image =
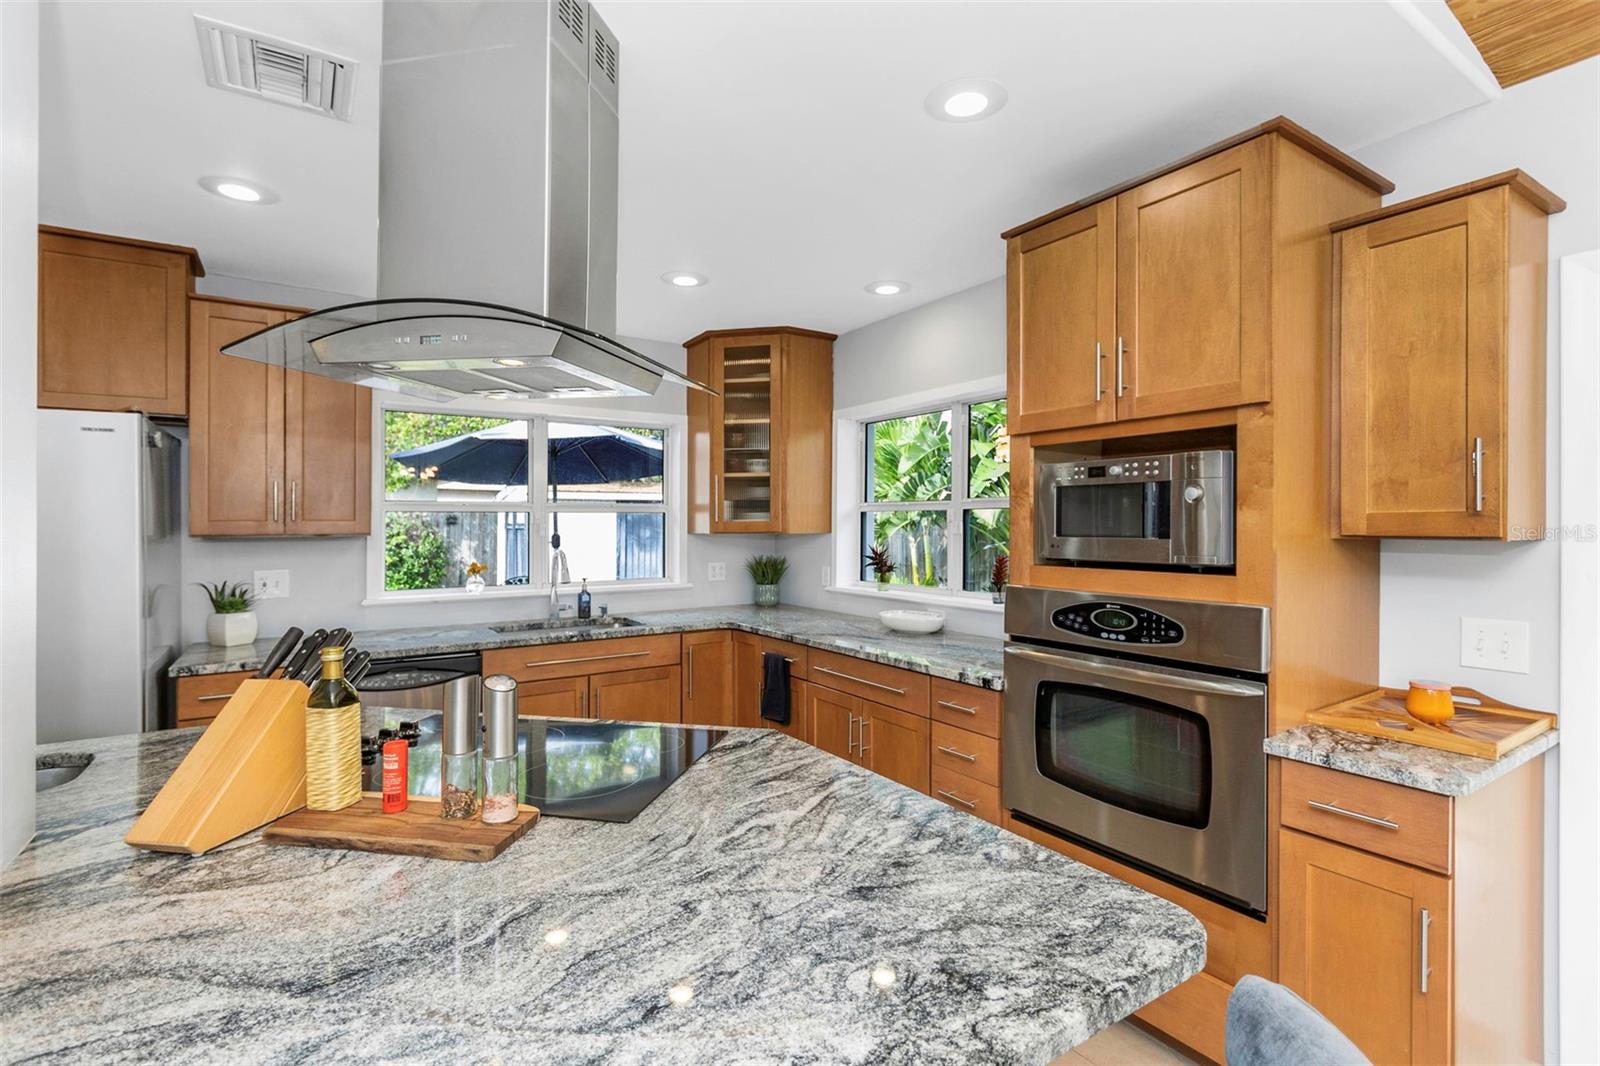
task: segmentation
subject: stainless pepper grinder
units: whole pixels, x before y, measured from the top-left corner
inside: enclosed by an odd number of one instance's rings
[[[482,729],[480,722],[478,685],[471,680],[463,678],[446,684],[441,742],[440,814],[445,819],[472,819],[480,813],[479,767]]]
[[[517,745],[517,682],[511,676],[496,674],[483,680],[484,749],[483,754],[481,818],[483,822],[493,824],[513,821],[517,816],[521,790],[518,772]]]

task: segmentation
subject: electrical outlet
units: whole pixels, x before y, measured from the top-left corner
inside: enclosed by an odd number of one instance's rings
[[[726,562],[713,562],[708,564],[708,580],[714,582],[725,581],[727,576]]]
[[[1527,622],[1462,617],[1461,622],[1461,666],[1525,674],[1529,673],[1530,628]]]
[[[287,598],[290,594],[290,570],[258,570],[253,572],[253,584],[255,599]]]

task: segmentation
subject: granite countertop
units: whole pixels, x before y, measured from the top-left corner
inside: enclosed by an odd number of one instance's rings
[[[498,632],[492,626],[512,623],[374,630],[357,632],[353,644],[379,658],[407,655],[436,654],[538,644],[726,629],[735,629],[832,651],[985,688],[1000,689],[1003,685],[1003,643],[1000,639],[946,632],[928,635],[893,633],[875,617],[788,606],[769,608],[735,605],[625,615],[643,624],[635,626]],[[275,641],[264,638],[247,647],[216,648],[206,644],[190,645],[168,669],[171,678],[258,669]]]
[[[1557,745],[1559,737],[1555,729],[1540,735],[1493,761],[1437,749],[1308,723],[1268,737],[1264,744],[1266,754],[1456,798],[1470,795]]]
[[[1204,927],[1183,909],[775,731],[735,730],[629,825],[546,818],[496,861],[480,864],[264,845],[255,832],[199,858],[138,852],[120,839],[199,734],[186,730],[54,745],[40,752],[88,751],[96,758],[75,781],[39,795],[37,838],[0,878],[0,1060],[117,1061],[561,1062],[1044,1063],[1200,971],[1206,953]]]

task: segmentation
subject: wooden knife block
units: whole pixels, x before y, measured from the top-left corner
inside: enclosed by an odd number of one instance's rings
[[[310,689],[297,681],[252,679],[244,681],[132,827],[124,842],[141,849],[197,855],[305,806],[305,708]]]

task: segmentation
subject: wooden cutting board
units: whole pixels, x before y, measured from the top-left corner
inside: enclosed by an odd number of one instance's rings
[[[440,817],[438,800],[411,799],[406,810],[397,814],[382,814],[380,796],[367,794],[357,803],[340,811],[327,812],[302,809],[277,820],[262,833],[267,844],[342,849],[416,856],[459,861],[482,862],[494,859],[529,830],[541,815],[537,808],[520,804],[518,817],[507,823],[488,825],[477,819],[448,821]]]
[[[1405,707],[1405,692],[1393,689],[1377,689],[1341,703],[1307,712],[1308,722],[1359,733],[1494,760],[1555,726],[1556,715],[1500,703],[1476,690],[1457,685],[1451,688],[1455,717],[1440,725],[1430,725],[1410,716]]]

